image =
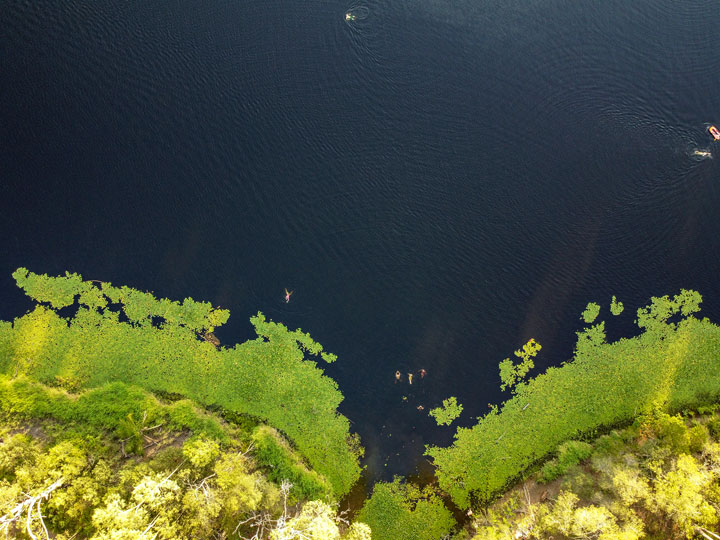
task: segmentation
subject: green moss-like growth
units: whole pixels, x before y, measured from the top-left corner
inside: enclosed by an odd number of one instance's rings
[[[411,484],[404,483],[397,479],[391,483],[379,483],[375,485],[372,496],[365,504],[357,519],[371,527],[373,540],[439,540],[449,533],[455,522],[450,512],[435,493],[429,488],[422,490]]]
[[[279,484],[286,480],[292,483],[291,493],[293,497],[293,502],[304,499],[309,500],[321,499],[326,500],[332,499],[332,490],[327,480],[316,472],[308,468],[277,431],[267,426],[261,426],[254,431],[252,438],[256,456],[271,480]]]
[[[589,324],[593,323],[599,314],[600,310],[600,305],[591,301],[581,315],[585,323]]]
[[[0,365],[6,374],[18,374],[73,391],[98,387],[118,381],[168,395],[179,395],[208,406],[214,406],[269,423],[285,433],[311,465],[329,480],[336,496],[344,495],[360,476],[359,450],[350,433],[348,420],[336,411],[343,398],[334,381],[326,376],[309,357],[319,356],[329,362],[336,358],[301,330],[291,331],[259,314],[250,320],[259,337],[231,347],[216,348],[201,337],[227,320],[229,312],[189,299],[179,302],[156,298],[151,294],[124,287],[86,282],[76,274],[53,278],[20,269],[13,274],[19,286],[41,304],[28,314],[15,320],[12,326],[0,323]],[[123,430],[129,433],[139,417],[125,414]],[[67,319],[60,317],[56,309],[76,307],[75,315]],[[176,405],[175,418],[182,417],[182,405]]]
[[[156,426],[180,430],[187,429],[197,434],[224,442],[228,440],[227,430],[216,419],[187,401],[166,405],[145,390],[118,382],[111,383],[73,395],[64,390],[50,387],[23,377],[12,379],[5,375],[0,375],[0,417],[22,419],[51,418],[82,430],[88,428],[92,431],[107,430],[120,439],[132,439],[127,450],[133,453],[142,453],[142,430]],[[179,403],[183,403],[185,409],[182,418],[176,414]],[[141,447],[135,449],[134,444]]]
[[[462,405],[457,403],[456,397],[454,396],[444,400],[443,399],[442,406],[429,411],[429,415],[435,418],[438,425],[450,425],[461,414],[463,409]]]
[[[616,316],[620,315],[623,311],[624,310],[624,306],[622,302],[617,301],[616,297],[612,296],[610,307],[610,312],[611,310],[612,315]]]

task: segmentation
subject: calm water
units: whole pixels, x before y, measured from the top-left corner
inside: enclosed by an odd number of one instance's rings
[[[716,50],[720,16],[718,0],[572,0],[451,0],[341,2],[272,0],[147,2],[3,0],[0,17],[0,317],[20,315],[28,306],[9,276],[19,265],[54,274],[68,270],[178,299],[190,296],[230,308],[234,316],[218,337],[230,343],[252,336],[247,317],[261,310],[275,320],[306,330],[341,359],[327,369],[346,395],[342,408],[364,440],[370,479],[412,473],[421,463],[424,444],[448,444],[454,429],[436,427],[418,405],[428,409],[453,394],[465,405],[464,426],[500,399],[497,363],[532,336],[544,345],[538,366],[558,364],[570,356],[580,312],[589,299],[607,304],[614,293],[632,310],[652,296],[694,287],[705,295],[705,314],[720,321],[719,247],[720,149],[710,144],[706,124],[720,121],[720,57]],[[429,374],[412,386],[393,383],[395,369],[404,373],[422,368]],[[634,318],[630,312],[616,322],[613,332],[627,332]],[[693,149],[711,149],[714,159],[693,157]],[[284,286],[295,291],[289,304],[282,302]],[[348,9],[359,17],[346,23]]]

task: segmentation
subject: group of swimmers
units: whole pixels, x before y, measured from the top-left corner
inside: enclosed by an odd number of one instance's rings
[[[395,374],[395,383],[400,382],[402,379],[402,374],[400,371],[396,371]],[[424,369],[420,369],[418,372],[422,380],[423,377],[424,378],[427,373],[428,372]],[[411,372],[407,373],[409,385],[413,383],[413,373]]]
[[[293,291],[289,291],[285,287],[285,298],[284,296],[285,303],[289,303],[291,294],[292,295]],[[399,371],[395,371],[395,383],[402,381],[402,373]],[[421,378],[424,378],[427,373],[426,369],[420,369],[418,372]],[[409,385],[413,383],[413,373],[407,373]]]

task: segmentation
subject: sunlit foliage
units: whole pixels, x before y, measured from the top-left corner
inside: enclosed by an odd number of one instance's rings
[[[457,403],[457,398],[453,396],[442,401],[442,407],[435,408],[429,411],[429,415],[435,418],[438,425],[450,425],[462,412],[463,408],[461,404]]]
[[[582,314],[582,318],[585,323],[589,324],[593,323],[599,314],[601,307],[600,305],[594,302],[589,302]]]
[[[309,356],[320,356],[327,362],[336,360],[307,334],[267,320],[261,313],[250,319],[259,337],[231,347],[217,347],[202,337],[227,320],[229,312],[189,299],[179,303],[128,288],[84,281],[76,274],[53,278],[19,269],[13,276],[26,293],[41,303],[30,313],[15,320],[11,328],[7,323],[0,324],[0,367],[10,375],[24,374],[34,379],[73,390],[120,381],[155,391],[185,396],[202,403],[253,416],[269,423],[287,434],[313,467],[327,478],[336,496],[346,493],[359,476],[359,446],[349,432],[349,421],[336,412],[342,397],[334,381],[326,377]],[[58,308],[75,309],[74,315],[65,319],[57,312]]]
[[[523,380],[528,373],[534,366],[534,358],[541,349],[541,345],[532,338],[521,348],[513,353],[521,361],[516,365],[508,358],[504,359],[499,365],[501,381],[501,389],[511,388]]]
[[[656,411],[640,418],[631,426],[619,432],[615,431],[584,445],[593,457],[585,461],[581,470],[558,478],[560,490],[546,502],[533,500],[528,489],[517,489],[487,510],[474,523],[477,533],[472,540],[494,540],[563,538],[609,540],[704,538],[711,539],[707,532],[716,530],[720,514],[720,444],[706,439],[698,451],[690,450],[686,442],[693,438],[690,433],[698,427],[705,427],[706,418],[689,426],[683,418]],[[573,477],[585,476],[592,489],[584,493],[572,489]]]
[[[322,508],[322,515],[331,525],[332,538],[347,540],[371,540],[368,526],[344,522],[325,503],[317,502],[290,508],[286,493],[291,487],[286,478],[275,484],[262,472],[275,466],[256,451],[255,442],[259,439],[234,426],[212,419],[221,437],[213,437],[214,430],[193,431],[189,426],[205,427],[209,415],[199,410],[185,411],[184,420],[199,417],[180,428],[170,421],[168,410],[175,404],[164,404],[142,390],[117,383],[75,395],[22,379],[12,380],[4,376],[0,413],[0,538],[17,539],[46,538],[45,527],[52,538],[106,540],[136,539],[181,540],[220,538],[250,538],[258,534],[258,524],[265,528],[261,538],[267,540],[272,529],[312,531],[307,515],[320,516],[314,509]],[[126,454],[127,442],[116,428],[128,410],[138,406],[147,407],[138,424],[141,441],[148,449],[143,458]],[[275,442],[286,450],[286,459],[297,464],[301,461],[277,432],[272,431]],[[128,401],[108,399],[107,393],[111,389]],[[261,425],[253,430],[263,433],[271,429]],[[159,424],[146,426],[148,417]],[[34,500],[32,508],[22,504]],[[48,497],[37,497],[47,491]]]
[[[372,530],[372,540],[439,540],[451,530],[455,523],[451,513],[430,487],[422,490],[411,484],[396,479],[391,483],[376,483],[371,498],[367,501],[358,516],[359,521],[368,524]]]
[[[638,324],[644,331],[641,336],[605,343],[604,327],[601,323],[579,334],[574,359],[561,367],[552,368],[516,389],[516,394],[504,404],[501,410],[493,409],[472,429],[458,428],[454,445],[449,448],[429,448],[428,452],[437,466],[440,485],[463,508],[468,507],[473,497],[481,501],[490,499],[531,464],[553,451],[563,441],[592,432],[601,426],[610,426],[630,421],[638,414],[655,409],[674,411],[712,401],[720,394],[720,327],[692,316],[699,308],[700,295],[692,291],[683,291],[675,297],[653,298],[649,306],[638,311]]]
[[[318,501],[313,501],[306,504],[298,515],[282,523],[271,532],[269,540],[371,540],[371,532],[369,527],[362,523],[353,523],[346,532],[342,534],[334,511],[325,503]]]

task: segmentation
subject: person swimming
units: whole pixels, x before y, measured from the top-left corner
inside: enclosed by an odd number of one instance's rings
[[[412,385],[413,375],[412,373],[408,373],[408,380],[410,385]]]
[[[288,291],[285,287],[285,302],[288,303],[289,303],[291,294],[293,294],[293,291]]]
[[[395,374],[395,383],[396,383],[401,380],[401,373],[400,371],[396,371]]]
[[[424,369],[420,369],[419,372],[422,380],[427,373],[428,372]]]

